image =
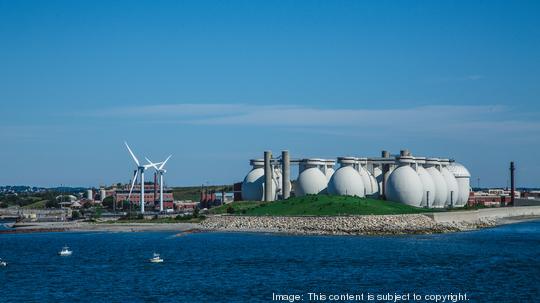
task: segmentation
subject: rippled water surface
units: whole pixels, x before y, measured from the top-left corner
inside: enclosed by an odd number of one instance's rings
[[[72,233],[0,234],[0,256],[9,262],[8,266],[0,269],[0,302],[198,302],[271,301],[272,293],[285,294],[304,294],[304,302],[308,301],[307,292],[316,292],[328,294],[359,293],[413,292],[423,294],[467,293],[472,302],[532,302],[540,299],[540,222],[528,222],[471,232],[439,235],[406,236],[330,237],[221,233],[202,233],[177,236],[173,233],[150,232],[146,233]],[[147,261],[155,250],[166,260],[163,264],[151,264]],[[58,257],[57,253],[63,245],[69,245],[73,252],[72,257]]]

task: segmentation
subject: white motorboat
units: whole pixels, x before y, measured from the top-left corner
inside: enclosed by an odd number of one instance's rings
[[[7,266],[8,263],[5,261],[3,261],[0,257],[0,267],[4,267]]]
[[[64,246],[60,252],[57,253],[61,256],[70,256],[72,253],[72,251],[68,249],[70,248],[66,246]]]
[[[156,253],[154,253],[153,256],[154,257],[149,260],[152,263],[161,263],[164,261],[161,257],[160,259],[160,255]]]

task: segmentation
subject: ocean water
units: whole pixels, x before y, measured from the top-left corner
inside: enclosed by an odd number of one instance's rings
[[[0,269],[0,302],[269,302],[276,298],[294,300],[310,302],[310,292],[319,295],[311,302],[329,302],[330,296],[349,294],[356,294],[356,301],[377,302],[376,295],[397,294],[416,294],[422,302],[437,298],[441,302],[444,294],[466,294],[468,302],[540,302],[540,221],[509,225],[472,232],[433,235],[389,236],[300,236],[238,233],[199,233],[180,235],[168,232],[122,233],[68,233],[0,234],[0,256],[9,262],[8,266]],[[152,264],[147,261],[155,250],[166,260],[163,264]],[[74,254],[69,257],[58,257],[57,253],[63,245],[69,245]],[[457,301],[458,297],[446,297],[446,302]],[[283,298],[275,295],[292,295]]]

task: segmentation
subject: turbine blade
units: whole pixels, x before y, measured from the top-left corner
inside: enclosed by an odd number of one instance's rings
[[[138,169],[134,175],[132,183],[130,189],[127,200],[129,201],[130,199],[130,197],[132,193],[132,191],[134,187],[135,183],[137,179],[138,173],[139,172]]]
[[[146,157],[145,158],[148,162],[150,166],[154,167],[156,170],[160,170],[159,169],[156,164],[151,161]],[[148,165],[145,165],[145,169],[146,168]]]
[[[172,156],[173,155],[169,155],[165,161],[160,165],[159,170],[160,170],[164,167],[167,162]]]
[[[138,166],[140,166],[139,161],[130,148],[126,141],[124,143],[135,162]]]

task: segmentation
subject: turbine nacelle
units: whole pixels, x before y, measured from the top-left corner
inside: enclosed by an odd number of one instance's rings
[[[145,165],[151,167],[152,167],[161,174],[166,173],[166,170],[164,169],[163,168],[168,161],[172,156],[173,155],[169,155],[164,161],[160,162],[154,163],[149,159],[146,156],[145,158],[149,164]]]

